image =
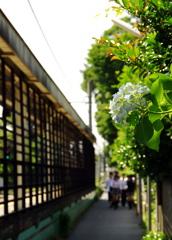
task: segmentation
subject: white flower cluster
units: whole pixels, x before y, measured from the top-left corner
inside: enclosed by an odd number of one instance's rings
[[[112,118],[115,122],[116,123],[121,123],[123,127],[124,126],[128,126],[129,124],[126,120],[129,114],[134,111],[141,109],[145,109],[148,105],[148,103],[146,99],[142,96],[144,95],[151,92],[147,86],[143,86],[138,84],[137,85],[133,85],[133,84],[129,82],[127,83],[121,87],[117,93],[113,95],[113,99],[114,100],[110,101],[110,107],[111,111],[109,113],[111,114]]]

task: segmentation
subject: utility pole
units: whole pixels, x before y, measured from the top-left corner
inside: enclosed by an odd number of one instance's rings
[[[91,132],[92,130],[92,82],[91,81],[87,83],[87,90],[89,101],[89,111],[88,109],[89,115],[89,125]]]

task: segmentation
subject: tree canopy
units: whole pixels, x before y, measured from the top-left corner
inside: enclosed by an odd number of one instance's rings
[[[117,130],[114,123],[113,123],[109,114],[106,108],[112,96],[117,90],[116,84],[118,84],[117,77],[121,74],[124,63],[121,61],[110,62],[110,56],[105,58],[108,48],[109,47],[103,44],[95,43],[89,51],[87,60],[86,69],[82,71],[84,79],[81,86],[84,91],[87,91],[87,83],[92,80],[94,95],[95,93],[95,99],[97,106],[97,111],[95,117],[99,134],[106,140],[107,140],[109,144],[112,144],[117,135]],[[112,38],[110,39],[115,39],[113,33],[118,33],[124,39],[129,40],[133,39],[133,36],[118,27],[114,24],[112,27],[104,32],[102,38],[107,37]],[[127,21],[132,18],[123,18]]]
[[[150,88],[150,94],[143,96],[149,104],[144,109],[138,108],[138,112],[129,110],[129,115],[127,119],[128,124],[135,126],[127,129],[123,128],[118,131],[118,136],[114,143],[113,162],[117,162],[123,167],[128,164],[134,171],[139,172],[143,176],[150,175],[154,180],[159,180],[171,176],[172,166],[172,160],[170,154],[172,145],[171,138],[172,133],[171,130],[172,103],[172,67],[171,63],[172,51],[171,52],[172,42],[171,32],[172,26],[172,20],[171,16],[172,10],[172,6],[170,1],[144,0],[137,1],[129,0],[113,0],[119,5],[113,7],[117,13],[127,10],[129,14],[137,17],[138,21],[135,25],[143,36],[134,41],[126,42],[119,36],[115,34],[117,42],[112,41],[110,38],[102,38],[97,41],[109,46],[107,53],[113,61],[120,60],[131,66],[133,72],[139,71],[140,82],[145,81],[145,76],[148,81],[142,83]],[[121,86],[125,81],[121,74],[120,82],[121,79]],[[132,102],[132,96],[128,96],[128,100]],[[119,103],[115,99],[114,106]],[[136,89],[132,88],[133,94]],[[124,84],[122,89],[126,90]],[[131,77],[130,82],[134,83]]]

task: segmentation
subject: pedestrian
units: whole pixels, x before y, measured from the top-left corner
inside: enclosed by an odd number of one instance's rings
[[[109,178],[107,178],[106,183],[106,188],[108,192],[108,195],[109,207],[112,207],[112,201],[113,203],[112,198],[112,188],[111,188],[113,180],[113,174],[111,171],[109,174]]]
[[[133,204],[134,189],[134,184],[132,180],[132,176],[130,175],[128,175],[127,186],[127,191],[128,203],[129,209],[131,209]]]
[[[125,179],[125,174],[122,174],[122,179],[120,181],[120,191],[122,200],[121,200],[123,208],[125,205],[126,201],[126,197],[127,183]]]
[[[116,175],[118,176],[119,187],[121,183],[119,182],[121,182],[120,177],[120,175],[118,171],[116,171]],[[117,207],[120,199],[120,188],[119,191],[118,200]]]
[[[116,174],[114,177],[114,179],[112,184],[113,192],[113,199],[114,209],[117,209],[118,208],[119,196],[120,187],[119,178]]]

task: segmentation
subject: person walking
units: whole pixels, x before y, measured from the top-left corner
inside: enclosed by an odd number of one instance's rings
[[[120,187],[119,178],[116,174],[114,177],[113,183],[112,181],[112,185],[113,191],[112,190],[113,198],[114,209],[117,209],[118,207],[119,197],[119,193],[120,189],[119,191]]]
[[[106,183],[106,188],[108,192],[108,195],[109,207],[112,207],[112,201],[113,203],[112,198],[112,191],[111,187],[113,182],[113,174],[111,171],[109,174],[109,178],[107,178]]]
[[[130,175],[128,175],[127,186],[127,191],[128,203],[129,209],[131,209],[133,204],[134,189],[134,184],[132,180],[132,176]]]
[[[121,196],[122,200],[121,198],[122,206],[124,207],[126,203],[126,197],[127,183],[125,179],[125,174],[122,174],[122,179],[120,181],[120,190]]]

